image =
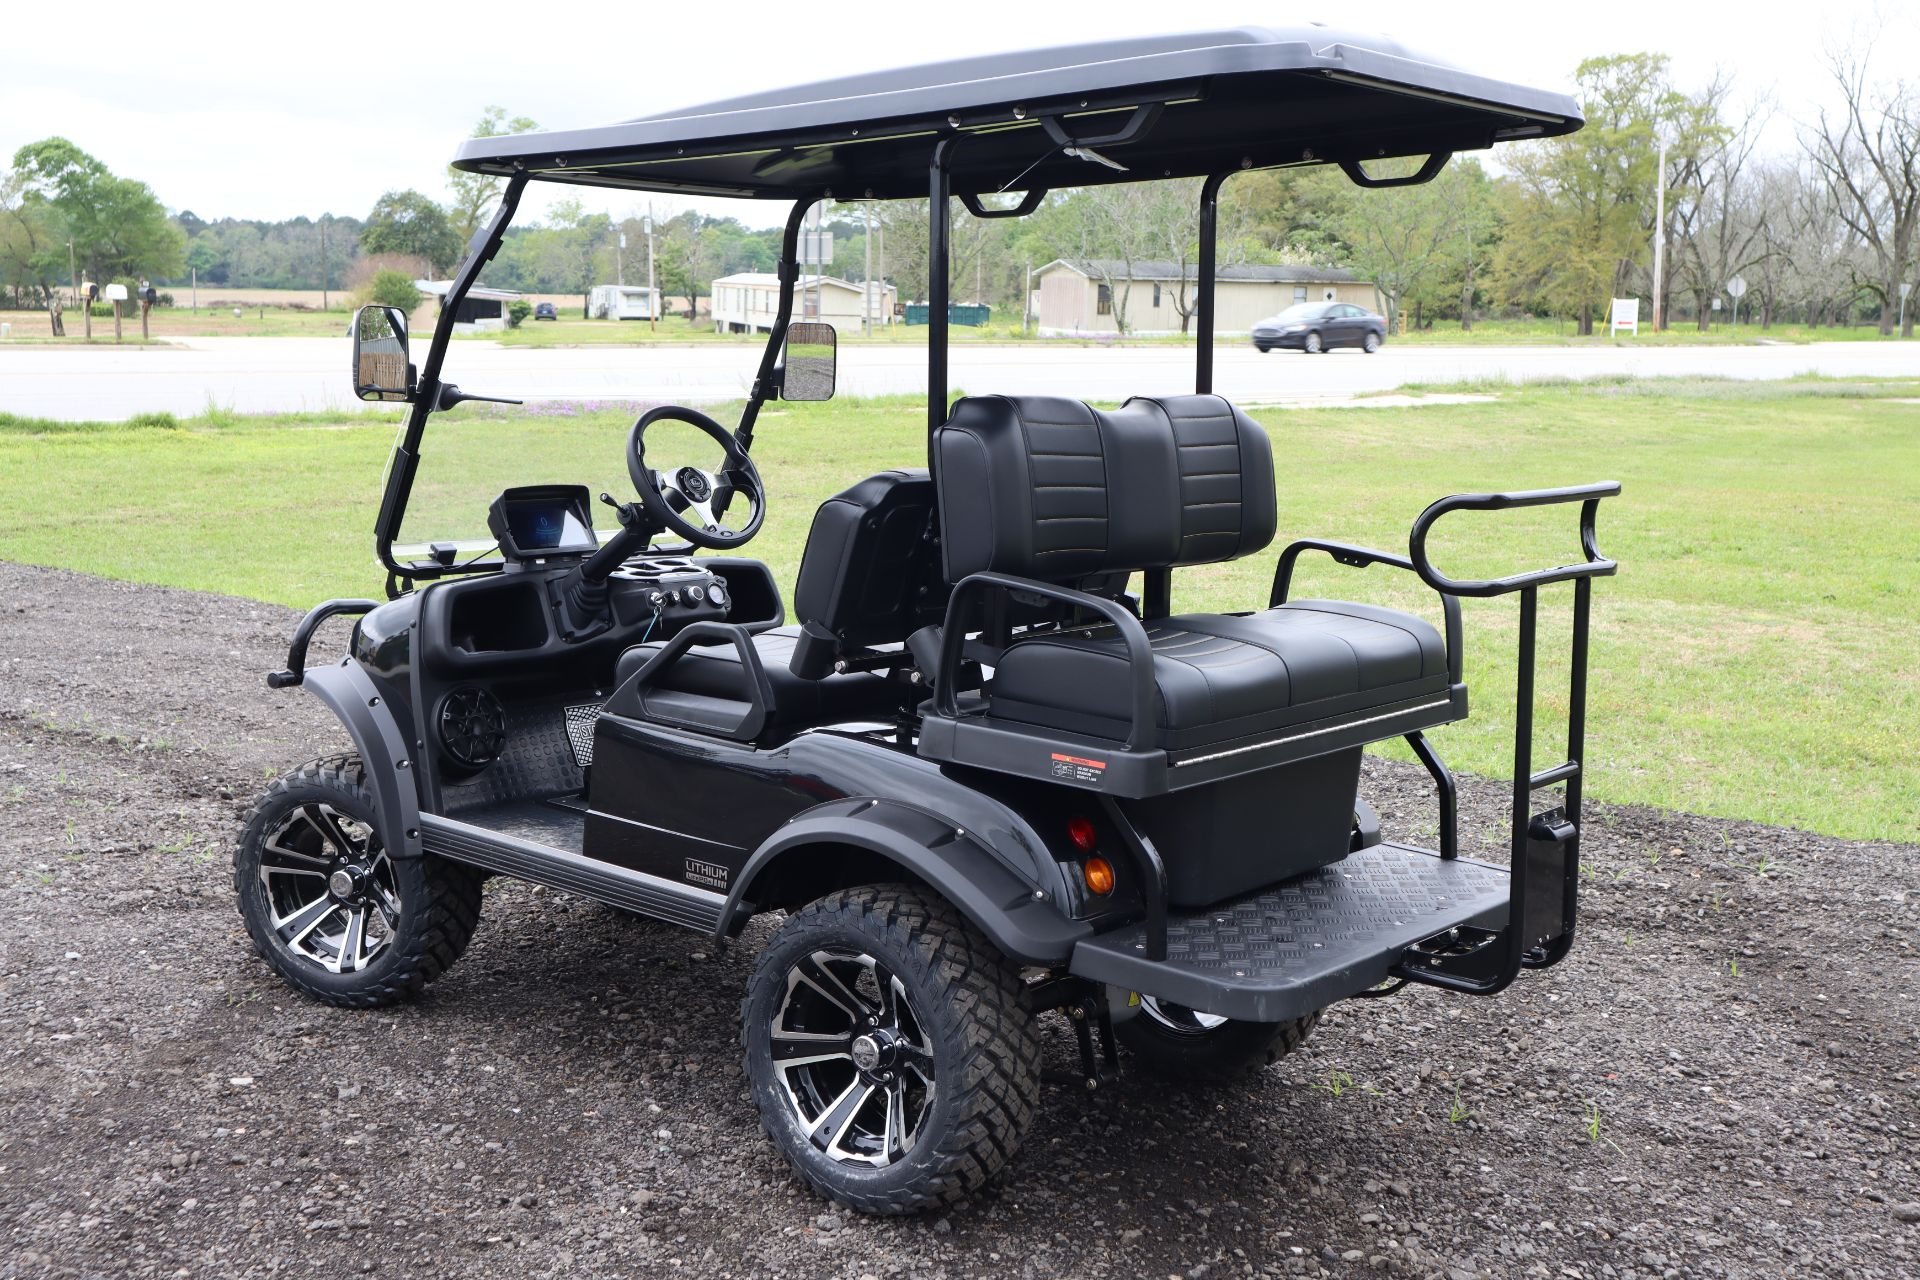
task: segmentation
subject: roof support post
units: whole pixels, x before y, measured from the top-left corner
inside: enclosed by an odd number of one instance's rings
[[[951,176],[946,163],[959,138],[942,139],[935,149],[930,169],[929,204],[929,277],[928,420],[930,433],[944,424],[948,415],[948,362],[951,258],[950,233]]]
[[[742,451],[750,451],[757,417],[762,405],[775,394],[776,369],[792,318],[799,270],[799,237],[807,216],[819,199],[802,197],[795,202],[784,227],[780,259],[776,267],[780,285],[776,314],[756,376],[735,434]]]
[[[1198,320],[1196,360],[1196,393],[1212,394],[1214,379],[1214,346],[1216,326],[1216,298],[1218,203],[1220,188],[1229,174],[1223,172],[1210,175],[1203,183],[1200,202],[1198,275],[1196,305]]]
[[[524,172],[515,173],[508,181],[492,220],[477,232],[469,246],[469,252],[443,300],[403,437],[394,450],[375,530],[377,555],[393,579],[410,577],[392,558],[392,546],[399,533],[418,465],[420,444],[428,418],[441,407],[441,370],[452,336],[459,308],[476,282],[482,269],[496,255],[516,211],[528,179]]]

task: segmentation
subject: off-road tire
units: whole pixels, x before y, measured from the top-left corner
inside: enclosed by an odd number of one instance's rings
[[[350,1009],[389,1006],[411,997],[450,968],[465,950],[479,921],[482,875],[434,856],[391,860],[401,902],[400,923],[387,944],[362,970],[337,974],[288,949],[272,927],[271,909],[259,873],[262,845],[291,809],[318,802],[370,825],[378,810],[359,757],[348,754],[316,760],[274,781],[254,803],[241,830],[233,859],[235,891],[239,910],[257,952],[289,986],[321,1002]]]
[[[1317,332],[1309,332],[1303,340],[1303,350],[1305,354],[1316,354],[1323,353],[1326,349],[1322,335]]]
[[[1322,1014],[1318,1011],[1292,1021],[1269,1023],[1229,1020],[1207,1031],[1183,1031],[1168,1026],[1143,1011],[1115,1026],[1116,1035],[1138,1066],[1155,1075],[1210,1084],[1226,1084],[1250,1079],[1300,1047],[1312,1032]]]
[[[946,901],[918,887],[892,884],[840,890],[790,915],[756,963],[742,1006],[742,1040],[747,1071],[766,1134],[807,1185],[819,1195],[847,1208],[872,1215],[906,1215],[952,1204],[977,1191],[1012,1161],[1039,1105],[1041,1049],[1034,1016],[1023,1007],[1018,970]],[[882,1168],[837,1162],[810,1144],[772,1060],[771,1031],[785,1001],[788,971],[802,959],[829,947],[858,951],[883,962],[902,983],[934,1049],[937,1089],[920,1131],[905,1156]]]

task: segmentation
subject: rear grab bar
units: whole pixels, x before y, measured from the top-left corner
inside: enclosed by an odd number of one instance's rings
[[[1415,520],[1410,536],[1410,558],[1413,568],[1430,587],[1446,595],[1468,597],[1492,597],[1554,583],[1614,575],[1619,565],[1601,554],[1597,544],[1596,523],[1599,501],[1621,494],[1622,486],[1615,480],[1579,486],[1507,493],[1453,495],[1434,502]],[[1570,503],[1582,503],[1580,530],[1585,562],[1486,580],[1456,580],[1445,575],[1434,566],[1427,552],[1427,539],[1436,522],[1451,512],[1465,510],[1493,511]]]

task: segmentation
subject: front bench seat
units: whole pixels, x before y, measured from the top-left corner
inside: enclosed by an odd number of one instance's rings
[[[1276,506],[1272,451],[1266,432],[1223,397],[1136,398],[1113,412],[1050,396],[963,398],[933,440],[948,579],[988,570],[1069,586],[1103,575],[1240,559],[1265,549],[1275,536]],[[1202,747],[1309,722],[1431,702],[1430,725],[1453,719],[1445,646],[1431,624],[1396,610],[1343,602],[1299,601],[1256,614],[1184,614],[1148,624],[1158,699],[1157,746],[1168,751]],[[993,718],[1115,740],[1127,737],[1130,669],[1122,642],[1110,631],[1077,636],[1019,637],[999,655],[985,710]]]
[[[762,736],[776,736],[822,725],[896,721],[910,687],[876,669],[835,672],[839,659],[902,647],[909,634],[943,616],[947,593],[939,575],[937,543],[932,534],[935,486],[925,470],[892,470],[869,477],[823,503],[816,512],[793,594],[798,625],[758,632],[751,639],[773,695]],[[629,648],[617,666],[617,689],[606,710],[736,738],[753,700],[752,683],[734,644],[694,647],[665,669],[643,694],[632,686],[632,678],[666,643],[658,641]]]
[[[753,696],[739,652],[731,643],[688,649],[645,694],[645,706],[631,687],[631,679],[666,643],[653,642],[631,647],[621,657],[616,670],[617,693],[606,710],[633,718],[657,720],[725,735],[745,715]],[[891,722],[900,700],[896,687],[883,675],[874,673],[835,674],[816,679],[795,675],[790,666],[802,638],[799,626],[757,632],[751,639],[773,693],[766,731],[794,730],[815,725],[862,721]]]

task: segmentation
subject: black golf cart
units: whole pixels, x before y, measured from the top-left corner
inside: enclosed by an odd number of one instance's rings
[[[455,165],[507,179],[501,204],[457,275],[422,365],[411,362],[403,316],[371,307],[356,318],[353,372],[359,395],[410,404],[375,528],[388,599],[330,601],[302,621],[274,687],[305,685],[340,717],[356,748],[276,781],[256,805],[235,856],[239,906],[258,949],[290,985],[331,1004],[372,1007],[407,997],[456,961],[475,927],[486,875],[514,876],[682,926],[723,945],[759,913],[783,912],[742,1003],[745,1063],[768,1135],[810,1185],[870,1213],[910,1212],[972,1193],[1014,1156],[1039,1100],[1037,1017],[1064,1010],[1090,1082],[1117,1069],[1116,1040],[1143,1069],[1219,1077],[1262,1066],[1301,1042],[1329,1003],[1424,984],[1484,995],[1565,957],[1574,938],[1588,617],[1593,580],[1616,571],[1595,545],[1596,508],[1618,485],[1442,498],[1418,519],[1404,555],[1312,540],[1286,547],[1265,607],[1174,614],[1172,570],[1260,554],[1276,536],[1276,463],[1267,433],[1213,390],[1215,215],[1223,181],[1251,169],[1332,162],[1365,187],[1430,180],[1453,152],[1579,128],[1572,101],[1424,61],[1381,39],[1307,27],[1129,40],[935,65],[751,96],[597,129],[472,140]],[[454,320],[531,182],[790,201],[771,336],[736,426],[683,406],[645,412],[623,443],[636,501],[621,501],[566,482],[510,489],[492,501],[485,543],[400,543],[431,416],[473,398],[442,376]],[[1200,176],[1198,345],[1193,393],[1136,397],[1117,408],[1011,393],[947,400],[950,204],[986,219],[1030,214],[1053,188]],[[932,197],[927,468],[858,477],[815,513],[789,608],[767,566],[742,554],[768,513],[750,448],[763,405],[833,394],[834,332],[793,318],[801,222],[815,202]],[[1459,600],[1517,593],[1520,655],[1509,868],[1457,857],[1454,783],[1423,733],[1466,716]],[[1582,562],[1483,582],[1450,579],[1427,555],[1428,534],[1448,514],[1560,503],[1578,506]],[[1543,587],[1572,584],[1573,668],[1567,759],[1537,771],[1530,758],[1536,613]],[[1438,850],[1387,842],[1358,788],[1364,747],[1405,738],[1438,788]],[[1305,553],[1413,574],[1435,592],[1444,625],[1361,603],[1292,598],[1294,569]],[[315,630],[335,615],[357,615],[345,657],[307,665]],[[664,430],[694,431],[711,458],[663,455]],[[1412,156],[1397,177],[1366,167]]]

